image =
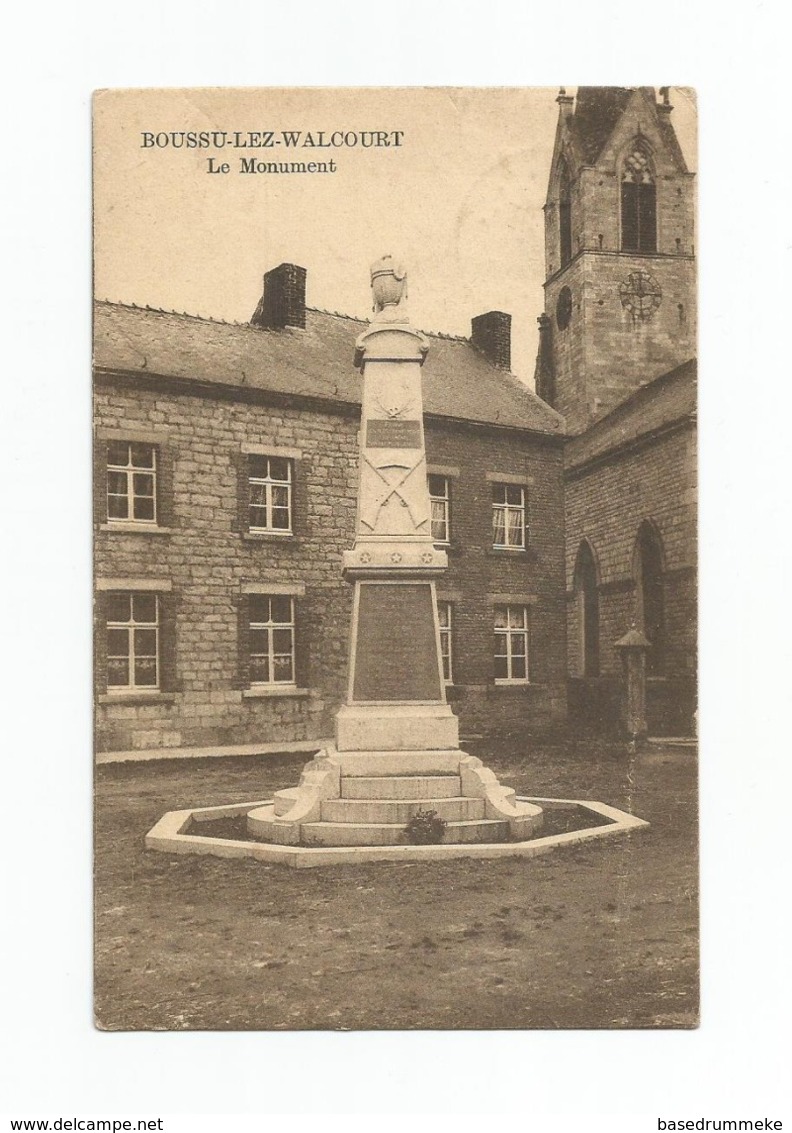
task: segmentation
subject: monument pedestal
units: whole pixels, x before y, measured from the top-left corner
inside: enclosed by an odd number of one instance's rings
[[[348,704],[341,707],[336,717],[336,745],[339,755],[348,752],[457,750],[459,745],[458,720],[448,704],[390,704],[372,705]]]

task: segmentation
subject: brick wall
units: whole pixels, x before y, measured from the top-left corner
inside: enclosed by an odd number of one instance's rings
[[[300,740],[333,735],[333,717],[345,693],[352,589],[341,577],[341,553],[352,546],[357,486],[357,415],[188,394],[169,385],[104,379],[96,390],[97,455],[96,574],[100,591],[97,602],[97,746],[100,751]],[[562,460],[559,444],[504,431],[485,431],[429,421],[426,430],[428,463],[453,467],[451,566],[439,589],[454,603],[456,687],[452,692],[464,735],[548,726],[565,715]],[[152,584],[164,580],[162,646],[168,677],[161,696],[146,701],[107,696],[103,660],[103,611],[101,587],[119,579]],[[247,697],[240,655],[240,616],[246,587],[268,585],[305,590],[296,597],[299,696]],[[158,444],[163,532],[109,531],[104,512],[103,445],[110,438],[149,438]],[[254,538],[244,530],[239,504],[243,447],[252,445],[296,451],[295,536]],[[532,685],[527,689],[495,688],[492,669],[492,595],[526,595],[532,606]],[[491,485],[485,475],[498,472],[529,479],[530,550],[519,555],[491,550]]]
[[[448,572],[438,587],[440,595],[458,595],[453,611],[458,645],[454,659],[455,690],[449,695],[460,718],[462,735],[516,732],[552,727],[566,718],[563,568],[563,455],[560,445],[504,432],[442,427],[430,422],[425,433],[428,465],[458,467],[460,476],[452,476],[452,536]],[[493,599],[498,596],[525,596],[531,610],[530,683],[527,687],[496,686],[493,675]],[[494,551],[491,540],[492,509],[491,476],[498,473],[525,480],[527,493],[528,549],[524,552]]]

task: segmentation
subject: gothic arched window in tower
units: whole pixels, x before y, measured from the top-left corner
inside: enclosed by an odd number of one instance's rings
[[[571,189],[569,171],[566,162],[562,160],[559,169],[559,226],[560,248],[560,266],[564,267],[572,257],[572,226]]]
[[[621,183],[621,246],[623,251],[654,253],[657,248],[656,183],[650,152],[640,138],[635,140],[623,164]]]

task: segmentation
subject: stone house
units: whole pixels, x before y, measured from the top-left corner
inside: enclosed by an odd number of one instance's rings
[[[354,344],[366,323],[305,307],[306,270],[284,263],[266,274],[262,298],[249,324],[234,324],[106,302],[95,307],[95,517],[97,750],[111,751],[289,742],[327,738],[344,695],[352,590],[341,578],[342,552],[353,545],[361,384],[353,365]],[[463,737],[550,728],[566,718],[566,669],[563,511],[564,429],[562,417],[510,374],[510,316],[491,311],[473,320],[470,340],[432,334],[423,376],[426,441],[434,533],[448,553],[450,567],[439,586],[441,632],[448,697],[460,717]]]

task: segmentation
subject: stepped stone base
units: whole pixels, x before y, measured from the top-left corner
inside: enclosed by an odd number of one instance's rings
[[[543,814],[540,806],[516,800],[513,790],[503,787],[481,761],[457,749],[455,750],[322,752],[305,767],[298,787],[278,791],[272,803],[248,811],[247,824],[250,834],[278,845],[365,846],[393,846],[409,844],[405,827],[418,812],[432,811],[446,823],[440,844],[491,844],[528,839],[542,826]]]
[[[345,798],[323,801],[321,812],[322,821],[334,823],[380,823],[405,824],[421,810],[433,809],[439,817],[449,823],[484,819],[484,799],[477,798],[424,796],[414,800],[371,799],[365,800],[352,800]]]
[[[388,783],[389,793],[388,798],[396,800],[420,800],[428,798],[443,799],[461,796],[461,780],[459,775],[438,775],[429,776],[391,776]],[[353,777],[347,774],[341,778],[341,797],[352,800],[373,800],[381,797],[382,780],[376,777]]]
[[[356,845],[396,845],[405,844],[401,825],[380,823],[376,824],[336,823],[321,822],[314,824],[306,824],[303,828],[304,840],[310,844],[314,842],[329,846]],[[441,844],[492,843],[506,842],[509,838],[509,825],[507,821],[488,820],[448,823]]]

